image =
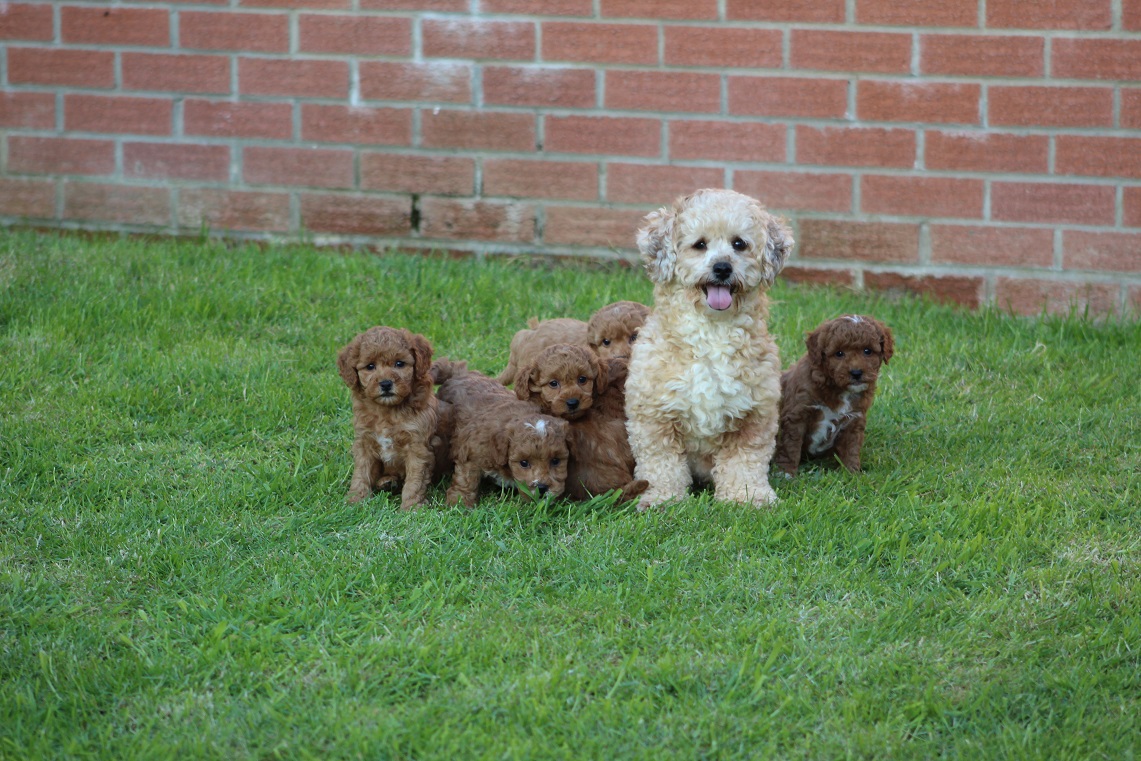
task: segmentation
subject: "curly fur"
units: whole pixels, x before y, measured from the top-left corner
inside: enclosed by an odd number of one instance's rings
[[[626,387],[629,437],[638,477],[650,482],[639,503],[640,509],[683,497],[694,478],[713,481],[715,499],[758,505],[770,504],[777,498],[768,481],[768,468],[775,444],[780,393],[778,347],[767,332],[767,289],[780,271],[793,245],[790,229],[753,199],[730,190],[704,189],[648,215],[637,239],[642,261],[654,285],[654,306],[633,347]]]
[[[781,376],[780,432],[774,461],[788,476],[794,476],[802,462],[810,458],[837,458],[850,472],[861,470],[861,450],[865,438],[867,415],[873,402],[881,365],[886,365],[894,354],[894,339],[891,330],[876,318],[863,315],[847,315],[821,324],[806,337],[806,354]]]
[[[588,346],[588,324],[580,320],[568,318],[559,318],[539,322],[535,317],[528,322],[529,328],[516,332],[511,341],[508,364],[497,378],[502,385],[510,385],[514,382],[521,368],[530,364],[539,353],[550,346],[561,344]]]
[[[370,496],[374,489],[403,483],[400,509],[411,509],[424,503],[427,489],[434,472],[445,463],[450,412],[433,394],[430,374],[432,348],[426,339],[405,329],[377,326],[358,335],[340,351],[337,364],[341,378],[351,391],[354,435],[352,450],[354,468],[347,499],[351,504]]]
[[[632,346],[650,311],[647,306],[634,301],[620,301],[604,306],[595,312],[587,324],[587,338],[589,347],[603,360],[614,358],[628,360]]]
[[[441,384],[437,392],[440,399],[452,405],[454,420],[450,452],[454,468],[453,479],[446,496],[448,503],[461,502],[470,509],[476,505],[481,476],[489,476],[504,485],[525,484],[531,492],[556,498],[564,492],[569,458],[567,421],[543,414],[534,405],[521,400],[497,381],[477,372],[467,370],[463,364],[440,360],[434,374]]]

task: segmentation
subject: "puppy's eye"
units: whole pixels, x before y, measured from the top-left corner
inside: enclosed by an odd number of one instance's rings
[[[637,332],[635,332],[630,335],[628,339],[629,343],[631,343],[635,342],[638,336]]]
[[[553,458],[550,462],[551,467],[556,467],[560,465],[561,461],[559,458]]]
[[[558,388],[560,384],[558,380],[551,380],[548,385],[552,388]]]
[[[740,237],[735,237],[732,242],[732,246],[735,251],[743,251],[748,248],[748,244]]]
[[[864,348],[863,352],[865,356],[869,356],[873,354],[873,353],[872,349],[868,348]]]
[[[843,358],[845,355],[844,351],[840,350],[835,353],[836,358]]]
[[[587,380],[588,379],[584,376],[579,376],[577,380],[578,384],[584,384]]]
[[[395,362],[395,367],[398,368],[402,368],[406,366],[406,362],[402,361],[403,360],[399,360]]]
[[[700,239],[694,243],[693,246],[694,250],[702,251],[706,250],[707,244],[704,239]]]
[[[529,461],[525,460],[522,460],[518,463],[521,468],[525,469],[529,469],[530,465]]]
[[[609,346],[611,343],[611,339],[607,338],[604,338],[601,343],[605,346]]]
[[[366,367],[365,369],[371,371],[376,369],[376,367],[375,363],[369,363]]]

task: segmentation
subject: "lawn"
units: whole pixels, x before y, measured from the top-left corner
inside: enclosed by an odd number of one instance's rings
[[[1141,754],[1141,332],[1137,324],[964,312],[923,301],[776,285],[771,324],[787,366],[801,353],[803,334],[824,319],[848,312],[873,313],[893,327],[898,344],[871,413],[862,474],[811,466],[794,480],[773,479],[781,502],[764,511],[713,502],[708,492],[644,516],[609,499],[538,506],[490,489],[474,512],[441,505],[405,514],[387,494],[350,507],[343,502],[351,470],[349,396],[335,369],[336,353],[354,334],[374,324],[405,326],[428,335],[441,355],[496,373],[506,361],[509,338],[531,315],[580,317],[615,299],[649,300],[649,282],[636,270],[227,245],[219,242],[100,238],[0,231],[0,758],[632,758],[1131,758]]]

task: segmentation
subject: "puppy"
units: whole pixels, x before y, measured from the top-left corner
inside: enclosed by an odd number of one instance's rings
[[[542,412],[569,420],[569,449],[571,454],[566,487],[567,496],[580,501],[614,489],[621,489],[625,498],[633,498],[645,490],[647,483],[634,480],[633,473],[634,464],[625,428],[624,397],[626,361],[618,359],[601,360],[596,354],[580,346],[554,345],[541,351],[531,364],[520,369],[513,386],[517,396],[538,406]]]
[[[728,190],[704,188],[648,215],[636,238],[640,255],[654,286],[654,307],[633,346],[626,388],[628,431],[638,477],[650,482],[639,503],[641,509],[683,497],[694,478],[713,481],[715,499],[761,506],[777,500],[768,480],[768,469],[775,445],[780,395],[780,361],[777,347],[767,331],[767,288],[774,282],[794,244],[789,228],[750,197]]]
[[[881,322],[869,316],[847,315],[824,323],[808,335],[806,341],[807,353],[781,376],[780,430],[774,462],[790,477],[796,475],[800,463],[809,458],[827,458],[836,456],[849,471],[855,472],[861,469],[860,455],[865,436],[867,414],[872,404],[881,364],[887,364],[894,352],[894,340],[891,330]]]
[[[581,346],[591,349],[604,359],[611,357],[628,357],[630,348],[649,310],[644,305],[628,301],[622,301],[607,305],[596,311],[588,322],[567,318],[559,318],[540,322],[533,318],[529,322],[529,329],[517,331],[511,342],[508,364],[497,378],[505,385],[512,384],[521,367],[529,364],[543,350],[551,346],[561,344]]]
[[[443,410],[434,394],[430,373],[432,349],[426,338],[405,329],[377,326],[358,335],[339,352],[337,364],[340,375],[351,391],[354,435],[352,450],[354,468],[347,499],[351,504],[365,499],[376,489],[402,482],[401,509],[411,509],[424,503],[427,488],[435,470],[437,453],[447,450],[446,436],[451,411]]]
[[[559,497],[564,491],[569,457],[567,421],[541,413],[534,405],[519,399],[500,383],[480,373],[467,370],[463,364],[441,360],[433,374],[440,384],[438,391],[439,399],[452,405],[453,423],[450,452],[454,468],[452,483],[445,497],[449,503],[461,502],[470,509],[476,505],[481,476],[489,476],[505,487],[523,483],[537,496]]]
[[[628,359],[633,344],[650,311],[645,305],[630,301],[619,301],[603,307],[595,312],[587,324],[587,335],[588,345],[601,359],[606,360],[611,358]]]

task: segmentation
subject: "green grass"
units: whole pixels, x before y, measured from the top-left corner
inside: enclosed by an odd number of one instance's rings
[[[1133,758],[1141,753],[1141,327],[1076,318],[1031,320],[828,290],[775,287],[771,324],[787,364],[801,353],[803,334],[821,320],[850,311],[874,313],[894,328],[898,346],[872,410],[862,475],[812,466],[794,481],[773,480],[782,501],[767,511],[718,504],[702,493],[667,511],[641,515],[607,501],[535,505],[492,491],[474,512],[444,507],[402,514],[386,494],[349,508],[343,501],[351,469],[349,398],[333,365],[340,346],[371,324],[402,325],[430,336],[438,356],[468,359],[478,370],[499,371],[511,336],[532,315],[586,317],[604,302],[650,298],[649,283],[636,271],[229,246],[217,242],[95,239],[0,232],[0,758],[261,758]]]

